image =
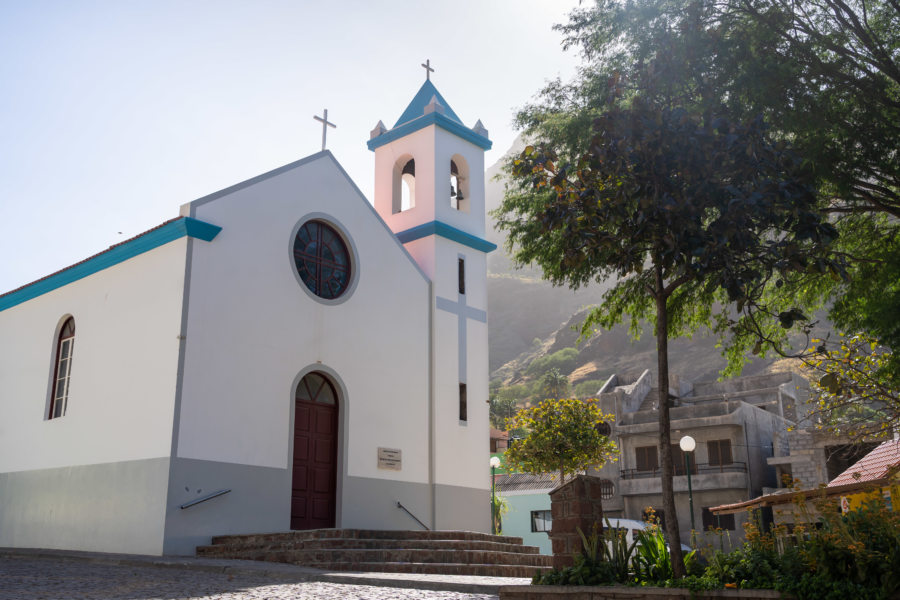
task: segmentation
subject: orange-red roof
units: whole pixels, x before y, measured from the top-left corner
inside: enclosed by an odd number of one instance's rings
[[[491,427],[490,432],[490,438],[495,439],[508,440],[509,436],[508,432],[499,430]]]
[[[864,482],[877,480],[885,478],[900,465],[900,440],[891,440],[884,442],[830,482],[827,487],[834,487],[857,482]]]

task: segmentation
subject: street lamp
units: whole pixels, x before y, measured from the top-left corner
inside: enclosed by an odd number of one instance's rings
[[[687,479],[689,495],[689,501],[691,524],[691,528],[692,532],[695,531],[695,526],[691,479],[690,453],[693,452],[696,447],[696,443],[693,437],[686,435],[679,440],[679,446],[684,453],[687,475]]]
[[[497,535],[496,526],[496,512],[495,489],[495,474],[496,468],[500,466],[501,462],[500,458],[496,456],[492,456],[490,460],[491,473],[492,477],[491,500],[491,524],[492,534]]]

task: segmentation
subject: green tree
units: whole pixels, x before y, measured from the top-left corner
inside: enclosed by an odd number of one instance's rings
[[[569,393],[570,384],[567,376],[562,373],[558,368],[550,368],[541,378],[539,382],[539,392],[542,399],[548,399],[568,397]]]
[[[608,94],[607,78],[615,73],[636,93],[646,93],[655,76],[673,81],[664,92],[698,113],[717,112],[741,121],[762,114],[777,138],[788,140],[813,169],[821,206],[841,235],[833,250],[847,256],[849,278],[820,267],[770,282],[767,291],[771,304],[791,302],[804,310],[795,317],[829,306],[829,319],[843,331],[864,333],[892,351],[881,368],[868,374],[874,387],[900,389],[900,330],[895,325],[900,309],[900,162],[896,156],[900,133],[900,4],[893,0],[797,2],[793,0],[597,0],[573,12],[568,22],[559,26],[566,47],[579,49],[586,61],[582,76],[571,84],[552,82],[542,93],[541,102],[525,108],[518,116],[519,124],[529,130],[538,129],[559,148],[571,152],[590,135],[588,124]],[[780,319],[780,312],[749,311],[730,327],[735,335],[728,345],[729,373],[737,372],[748,354],[771,352],[804,358],[827,377],[828,355],[811,355],[804,346],[791,348],[788,324],[808,325],[804,319]],[[648,64],[656,71],[646,76]],[[841,351],[837,343],[828,352]]]
[[[665,100],[668,80],[647,84],[651,91],[647,96],[627,96],[612,77],[609,96],[592,123],[594,135],[576,159],[566,160],[549,144],[528,145],[509,170],[515,187],[497,211],[499,226],[508,232],[508,244],[519,264],[537,263],[554,284],[580,285],[614,275],[620,278],[586,320],[583,331],[588,334],[594,326],[610,327],[629,316],[634,331],[643,319],[654,321],[658,353],[660,449],[664,511],[675,515],[669,421],[668,338],[710,322],[714,301],[734,305],[739,314],[757,305],[766,282],[809,266],[838,269],[824,254],[837,233],[815,210],[816,199],[800,161],[781,144],[772,143],[760,118],[742,125],[708,112],[696,115]],[[676,576],[684,575],[677,519],[669,519],[666,525]],[[792,307],[778,314],[787,326],[804,315]]]
[[[574,348],[564,348],[551,354],[537,358],[529,364],[526,370],[527,375],[540,375],[551,369],[556,369],[565,373],[571,372],[576,366],[578,355],[578,350]]]
[[[500,430],[507,430],[507,420],[512,419],[518,410],[517,402],[516,398],[507,394],[503,394],[501,390],[490,398],[490,404],[489,409],[491,426]]]
[[[534,474],[559,472],[561,483],[565,483],[566,476],[593,466],[599,467],[609,460],[615,459],[617,452],[616,444],[597,431],[598,424],[612,419],[612,415],[604,415],[596,403],[572,398],[550,398],[519,412],[513,420],[513,427],[528,430],[528,435],[508,449],[504,456],[508,469]]]

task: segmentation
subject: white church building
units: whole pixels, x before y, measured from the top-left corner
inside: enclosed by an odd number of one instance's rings
[[[481,123],[466,127],[431,82],[427,80],[391,130],[379,122],[368,143],[376,165],[374,209],[329,151],[323,151],[182,206],[180,216],[58,272],[0,296],[0,547],[33,547],[148,554],[191,554],[214,535],[324,528],[421,529],[409,512],[431,529],[490,530],[486,256],[495,246],[485,240],[484,151],[492,146]]]

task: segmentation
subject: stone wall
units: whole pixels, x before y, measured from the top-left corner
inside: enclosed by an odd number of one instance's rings
[[[580,551],[583,546],[577,528],[589,536],[595,523],[602,526],[603,512],[602,507],[600,478],[583,475],[579,475],[550,493],[552,518],[552,530],[549,535],[552,547],[554,569],[573,565],[573,554]]]

